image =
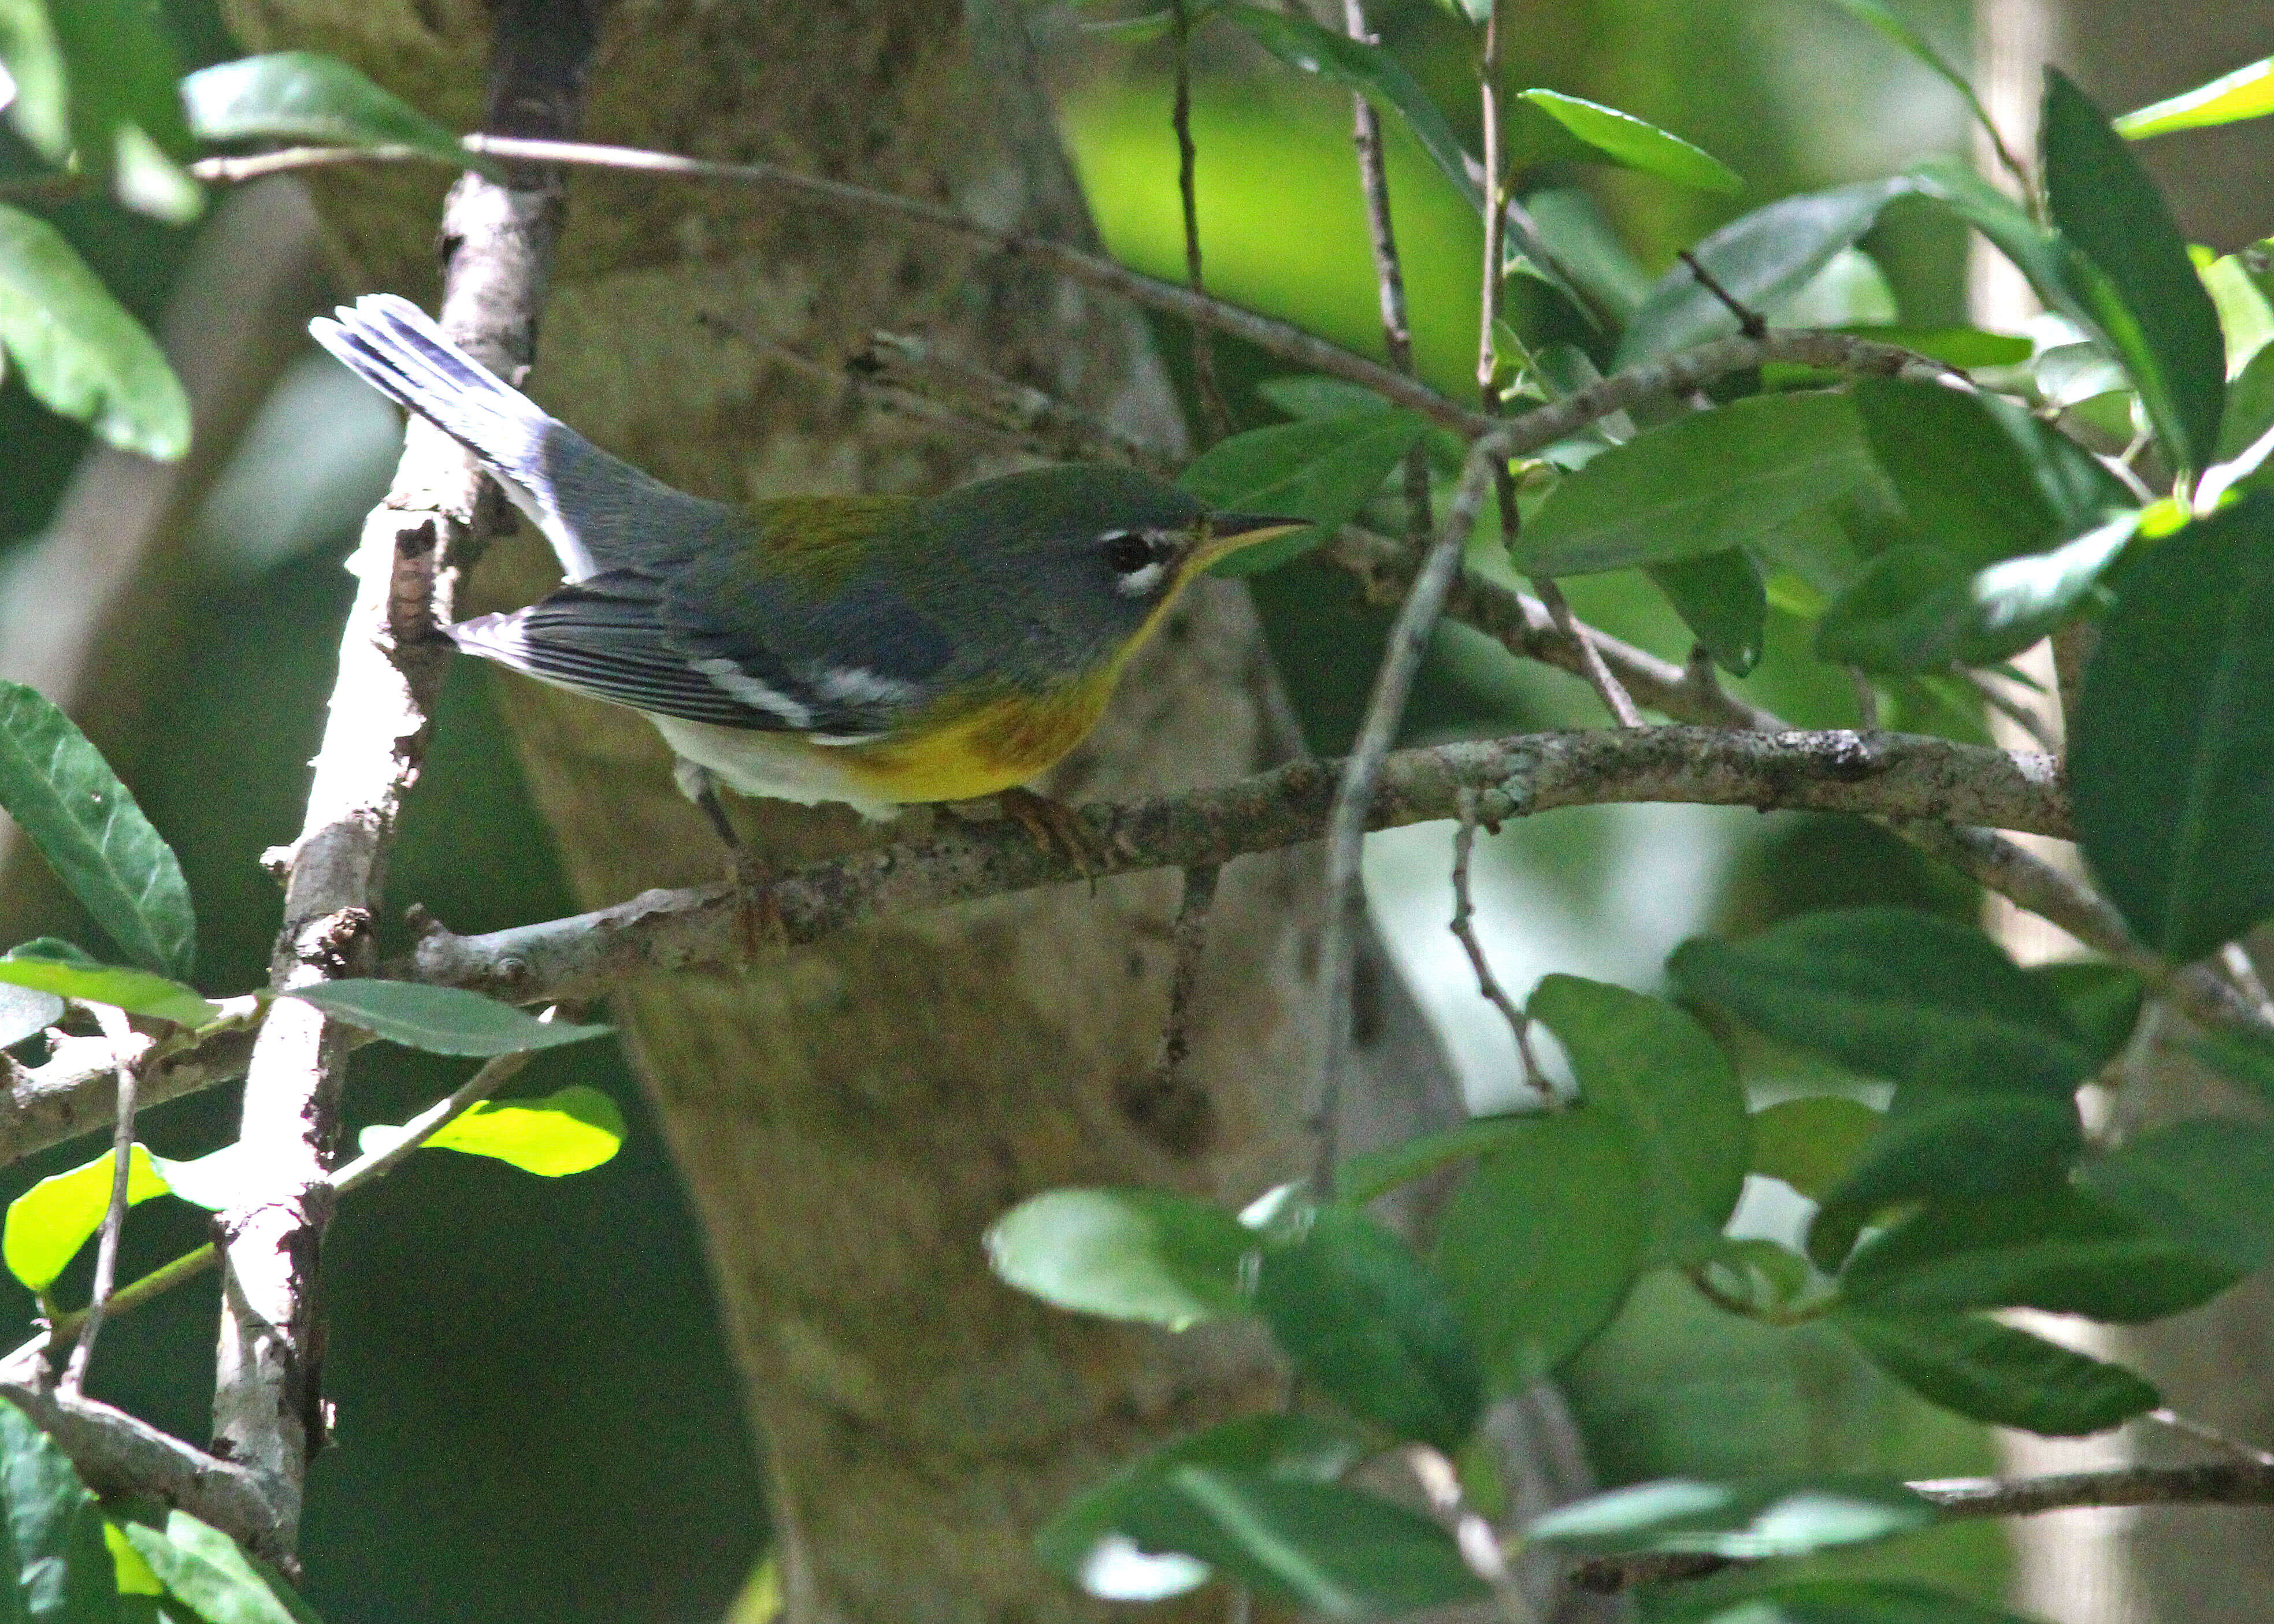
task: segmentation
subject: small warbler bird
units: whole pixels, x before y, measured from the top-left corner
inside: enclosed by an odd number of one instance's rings
[[[936,497],[802,497],[734,507],[681,493],[594,446],[472,360],[408,300],[376,294],[310,324],[315,339],[369,384],[468,447],[554,549],[567,583],[533,605],[445,628],[459,648],[547,682],[634,709],[651,718],[679,758],[678,781],[734,845],[713,780],[745,794],[802,803],[844,802],[873,819],[905,805],[1012,794],[1077,746],[1100,719],[1122,669],[1193,575],[1230,553],[1304,525],[1302,518],[1214,513],[1189,494],[1136,470],[1104,466],[1052,466],[971,484]]]

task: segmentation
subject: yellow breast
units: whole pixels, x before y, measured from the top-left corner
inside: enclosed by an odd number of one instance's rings
[[[892,740],[832,750],[850,778],[878,800],[906,803],[977,799],[1028,782],[1067,755],[1096,726],[1111,696],[1119,663],[1048,694],[1011,693],[959,705],[946,714],[926,719]]]

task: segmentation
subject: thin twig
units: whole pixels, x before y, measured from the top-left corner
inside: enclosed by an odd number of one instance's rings
[[[94,1343],[112,1299],[120,1239],[129,1201],[138,1075],[135,1064],[127,1056],[134,1034],[124,1011],[108,1005],[92,1005],[103,1034],[117,1052],[112,1186],[100,1236],[89,1301],[78,1329],[78,1335],[60,1380],[61,1391],[70,1398],[80,1394]]]
[[[2037,709],[2016,700],[2004,690],[1991,674],[1969,667],[1956,666],[1954,670],[1971,685],[1987,705],[2022,730],[2039,748],[2055,752],[2060,748],[2058,732]]]
[[[1430,1510],[1453,1540],[1465,1566],[1490,1589],[1495,1603],[1507,1624],[1534,1624],[1537,1614],[1511,1568],[1499,1537],[1489,1522],[1468,1505],[1457,1469],[1442,1453],[1427,1446],[1413,1445],[1400,1452]]]
[[[1742,335],[1757,340],[1766,336],[1769,326],[1762,315],[1747,305],[1728,290],[1690,250],[1678,250],[1678,256],[1701,286],[1738,321]]]
[[[2219,965],[2238,991],[2257,1010],[2263,1018],[2274,1021],[2274,1002],[2248,949],[2240,942],[2230,942],[2222,948],[2218,957]]]
[[[1350,1043],[1356,936],[1364,921],[1359,860],[1379,780],[1403,717],[1404,705],[1457,573],[1465,540],[1478,515],[1498,455],[1489,435],[1471,451],[1452,504],[1393,624],[1365,715],[1339,778],[1327,821],[1328,846],[1321,954],[1325,990],[1321,1081],[1313,1125],[1315,1141],[1314,1191],[1320,1199],[1330,1198],[1340,1153],[1341,1086]]]
[[[2165,1408],[2160,1408],[2148,1413],[2146,1418],[2233,1454],[2261,1467],[2274,1469],[2274,1453],[2231,1436],[2208,1424]]]
[[[1879,731],[1880,719],[1879,698],[1876,686],[1869,675],[1859,668],[1849,667],[1849,673],[1856,703],[1858,732],[1868,733]]]
[[[1530,1040],[1530,1017],[1515,1004],[1495,976],[1475,929],[1471,868],[1480,821],[1478,793],[1465,787],[1456,795],[1458,817],[1454,844],[1451,879],[1456,907],[1449,927],[1472,964],[1481,996],[1497,1009],[1509,1026],[1517,1046],[1524,1082],[1547,1104],[1554,1103],[1554,1095],[1541,1071]]]
[[[1390,208],[1380,117],[1366,95],[1353,92],[1353,138],[1374,259],[1386,354],[1396,371],[1410,376],[1415,373],[1405,289]],[[1409,538],[1419,546],[1434,530],[1427,449],[1418,443],[1407,452],[1401,468]],[[1344,0],[1344,27],[1349,37],[1367,44],[1374,43],[1361,0]]]
[[[1196,197],[1196,148],[1191,128],[1190,15],[1187,0],[1171,0],[1174,73],[1172,123],[1178,147],[1178,173],[1187,282],[1193,295],[1205,297]],[[1207,326],[1195,320],[1191,334],[1194,387],[1201,410],[1207,442],[1213,445],[1231,433],[1231,417],[1218,380],[1211,332]]]
[[[453,1094],[426,1109],[400,1130],[400,1136],[382,1148],[364,1154],[331,1173],[328,1183],[335,1194],[344,1195],[385,1176],[448,1124],[492,1095],[524,1068],[533,1057],[532,1051],[521,1051],[490,1058]],[[547,1009],[538,1019],[548,1021],[557,1019],[558,1009]]]
[[[1559,634],[1578,652],[1583,674],[1620,726],[1630,728],[1642,726],[1642,719],[1630,695],[1609,667],[1598,643],[1599,635],[1579,622],[1556,582],[1549,576],[1534,576],[1533,584],[1542,605]]]
[[[1171,929],[1173,959],[1167,1011],[1158,1060],[1148,1075],[1117,1088],[1117,1101],[1126,1118],[1155,1141],[1179,1154],[1191,1154],[1210,1140],[1215,1124],[1212,1095],[1185,1071],[1191,1045],[1193,1017],[1208,937],[1208,923],[1217,888],[1221,865],[1206,863],[1186,868],[1178,908]]]

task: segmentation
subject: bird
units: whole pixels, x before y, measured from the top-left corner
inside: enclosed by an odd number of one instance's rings
[[[681,492],[596,446],[475,361],[410,300],[381,292],[310,322],[313,338],[361,380],[467,447],[553,550],[564,584],[527,606],[441,628],[459,650],[547,683],[641,712],[674,752],[676,782],[743,859],[717,791],[810,805],[838,801],[874,820],[915,804],[996,799],[1041,838],[1068,833],[1063,809],[1025,787],[1082,741],[1101,718],[1125,666],[1192,578],[1230,553],[1306,526],[1303,517],[1221,512],[1150,474],[1121,466],[1057,463],[980,480],[931,496],[807,494],[732,505]]]

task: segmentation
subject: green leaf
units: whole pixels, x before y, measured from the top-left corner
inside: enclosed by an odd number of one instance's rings
[[[1473,1429],[1484,1402],[1484,1377],[1459,1320],[1439,1283],[1397,1236],[1354,1208],[1331,1205],[1317,1209],[1299,1237],[1265,1249],[1256,1282],[1254,1305],[1298,1371],[1361,1417],[1378,1423],[1401,1440],[1430,1443],[1449,1455],[1457,1453]]]
[[[2229,384],[2227,408],[2222,419],[2221,438],[2214,467],[2239,462],[2243,477],[2262,465],[2267,447],[2260,443],[2274,426],[2274,342],[2260,350]]]
[[[2023,974],[2048,988],[2069,1016],[2073,1026],[2084,1038],[2097,1071],[2113,1060],[2129,1041],[2137,1024],[2145,993],[2144,982],[2136,973],[2112,964],[2082,960],[2038,965],[2024,970]]]
[[[2208,1028],[2187,1045],[2196,1057],[2233,1080],[2254,1090],[2263,1101],[2274,1105],[2274,1037],[2262,1035],[2256,1029]]]
[[[2120,576],[2118,605],[2104,623],[2077,708],[2069,769],[2080,845],[2110,898],[2141,939],[2175,961],[2199,959],[2274,912],[2274,498],[2255,493],[2140,551]]]
[[[5,1617],[28,1624],[111,1624],[119,1613],[115,1564],[106,1545],[102,1511],[64,1453],[11,1402],[0,1402],[0,1509],[4,1509],[6,1545],[0,1552],[0,1569],[7,1570]]]
[[[1827,1272],[1839,1267],[1867,1222],[1893,1204],[1914,1200],[1946,1201],[1993,1198],[2056,1184],[2082,1146],[2074,1102],[2023,1094],[1910,1090],[1901,1096],[1879,1135],[1844,1179],[1826,1195],[1809,1230],[1809,1256]]]
[[[0,1049],[6,1048],[38,1034],[61,1019],[66,1007],[63,999],[51,994],[0,981]]]
[[[1215,1204],[1163,1192],[1135,1189],[1063,1189],[1031,1197],[998,1219],[985,1237],[990,1262],[1005,1282],[1064,1309],[1184,1329],[1204,1320],[1247,1312],[1241,1280],[1243,1260],[1261,1245],[1261,1237]]]
[[[1520,99],[1535,105],[1582,141],[1628,168],[1707,192],[1734,193],[1743,190],[1743,179],[1724,163],[1696,146],[1626,112],[1553,91],[1535,88],[1520,92]]]
[[[1288,417],[1302,420],[1337,418],[1363,412],[1382,413],[1395,410],[1385,399],[1363,387],[1340,379],[1320,374],[1291,374],[1264,380],[1255,386],[1255,394]]]
[[[1439,1218],[1435,1264],[1497,1390],[1514,1393],[1554,1369],[1607,1325],[1645,1266],[1654,1215],[1623,1115],[1584,1104],[1535,1118],[1477,1164],[1448,1200]]]
[[[1991,332],[1968,327],[1924,327],[1889,323],[1855,323],[1840,329],[1852,337],[1893,345],[1963,370],[2019,365],[2030,360],[2035,348],[2029,338]]]
[[[557,1177],[585,1171],[613,1158],[628,1132],[620,1109],[610,1096],[589,1086],[575,1085],[541,1099],[485,1101],[476,1104],[425,1141],[425,1146],[497,1159],[539,1177]],[[358,1139],[360,1154],[379,1154],[402,1140],[408,1129],[392,1124],[365,1127]]]
[[[188,398],[153,338],[110,295],[55,228],[26,213],[0,204],[0,342],[34,396],[61,415],[87,423],[106,443],[162,461],[177,460],[190,443]]]
[[[1363,1458],[1371,1449],[1367,1439],[1354,1427],[1310,1416],[1273,1413],[1239,1417],[1163,1447],[1124,1466],[1103,1483],[1077,1497],[1040,1529],[1034,1538],[1036,1554],[1049,1569],[1103,1600],[1154,1601],[1195,1588],[1210,1575],[1206,1565],[1180,1555],[1148,1556],[1138,1551],[1124,1526],[1125,1508],[1176,1467],[1190,1465],[1241,1468],[1286,1478],[1332,1483]]]
[[[2274,1131],[2263,1124],[2223,1119],[2201,1119],[2148,1132],[2108,1154],[2090,1160],[2078,1170],[2084,1188],[2139,1220],[2153,1232],[2247,1274],[2274,1260]]]
[[[2225,124],[2263,117],[2274,112],[2274,57],[2246,64],[2205,84],[2143,107],[2114,120],[2116,132],[2130,139],[2142,139],[2185,130]]]
[[[1333,1620],[1366,1619],[1480,1598],[1489,1592],[1463,1560],[1449,1533],[1419,1513],[1352,1488],[1238,1468],[1183,1465],[1148,1478],[1124,1506],[1124,1522],[1135,1544],[1146,1550],[1181,1552],[1222,1570],[1225,1576]]]
[[[1698,243],[1694,253],[1722,288],[1747,308],[1759,312],[1797,290],[1872,226],[1886,204],[1914,189],[1910,178],[1897,177],[1784,199],[1739,218]],[[1642,362],[1738,331],[1737,319],[1684,266],[1678,264],[1662,277],[1636,312],[1624,332],[1612,371],[1624,371]]]
[[[1284,14],[1241,3],[1222,5],[1218,13],[1249,34],[1266,50],[1285,64],[1363,95],[1382,115],[1402,122],[1441,171],[1479,214],[1484,207],[1479,182],[1471,176],[1469,157],[1441,111],[1400,60],[1386,49],[1321,27],[1303,16]]]
[[[612,1026],[542,1021],[510,1005],[467,990],[392,981],[343,979],[292,989],[285,995],[312,1004],[339,1021],[398,1044],[432,1053],[482,1056],[541,1050],[610,1034]]]
[[[1853,1169],[1882,1125],[1882,1114],[1849,1097],[1836,1095],[1817,1095],[1785,1101],[1752,1115],[1752,1171],[1781,1179],[1800,1193],[1818,1200]]]
[[[1647,1553],[1700,1553],[1744,1560],[1795,1557],[1876,1540],[1930,1525],[1939,1516],[1936,1507],[1897,1479],[1845,1475],[1793,1476],[1720,1482],[1674,1478],[1633,1485],[1576,1501],[1534,1519],[1525,1530],[1526,1541],[1576,1555],[1600,1556]]]
[[[1939,546],[1899,544],[1875,556],[1862,575],[1829,605],[1818,622],[1813,646],[1819,658],[1883,674],[1938,672],[1954,663],[1972,666],[1991,665],[2012,658],[2106,598],[2101,585],[2135,538],[2141,515],[2131,511],[2059,547],[1969,570]]]
[[[1830,1298],[1830,1284],[1803,1255],[1776,1242],[1759,1238],[1734,1238],[1720,1237],[1691,1267],[1695,1280],[1716,1304],[1771,1321],[1789,1323],[1792,1316],[1818,1308]]]
[[[246,1556],[232,1538],[177,1508],[169,1514],[163,1530],[134,1521],[123,1524],[127,1540],[164,1585],[166,1593],[194,1611],[206,1624],[302,1624],[312,1616],[275,1571]]]
[[[1531,192],[1524,198],[1524,208],[1532,223],[1540,246],[1587,297],[1623,324],[1647,295],[1655,279],[1645,269],[1622,239],[1615,225],[1591,193],[1574,185]]]
[[[1400,1185],[1427,1175],[1449,1163],[1488,1154],[1538,1120],[1538,1112],[1527,1112],[1474,1117],[1454,1127],[1347,1158],[1337,1169],[1337,1190],[1343,1202],[1361,1207]]]
[[[2019,1616],[1962,1598],[1907,1583],[1838,1580],[1783,1584],[1690,1605],[1658,1615],[1668,1624],[2032,1624]]]
[[[1651,1223],[1650,1260],[1670,1261],[1687,1257],[1718,1235],[1738,1202],[1751,1156],[1750,1125],[1742,1090],[1726,1057],[1698,1021],[1667,1003],[1620,987],[1563,974],[1550,974],[1539,981],[1526,1010],[1562,1043],[1587,1107],[1623,1119],[1626,1143],[1642,1181]]]
[[[1602,453],[1555,485],[1524,529],[1514,553],[1517,568],[1532,575],[1558,576],[1700,557],[1759,542],[1763,535],[1879,485],[1849,397],[1835,391],[1749,396],[1715,410],[1688,414]]]
[[[1849,1305],[1834,1312],[1833,1320],[1874,1364],[1929,1400],[1971,1418],[2053,1436],[2080,1436],[2106,1430],[2160,1404],[2157,1390],[2129,1371],[2059,1347],[2051,1342],[1979,1316],[1945,1314],[1883,1314]]]
[[[0,1255],[13,1275],[35,1295],[44,1294],[103,1222],[112,1192],[114,1154],[107,1149],[101,1156],[75,1169],[43,1178],[9,1205],[0,1236]],[[169,1191],[147,1149],[138,1143],[132,1147],[129,1160],[128,1204],[132,1206]]]
[[[2043,133],[2045,194],[2052,219],[2077,255],[2067,278],[2075,297],[2123,362],[2173,462],[2200,470],[2213,458],[2225,399],[2225,355],[2216,312],[2162,194],[2097,108],[2059,70],[2047,69]]]
[[[47,11],[61,66],[61,93],[71,165],[105,182],[124,204],[173,223],[187,222],[202,207],[202,191],[174,159],[188,157],[192,150],[177,88],[179,60],[156,8],[137,0],[48,0]],[[62,163],[66,152],[49,147],[44,155]]]
[[[1268,426],[1228,438],[1187,465],[1178,483],[1217,510],[1300,515],[1316,526],[1230,554],[1216,567],[1217,574],[1250,575],[1273,568],[1307,550],[1355,516],[1426,431],[1427,424],[1414,413],[1371,408],[1333,417]]]
[[[1740,944],[1693,937],[1668,959],[1668,971],[1689,995],[1720,1004],[1770,1035],[1825,1054],[1864,1074],[1950,1088],[2032,1093],[2066,1104],[2074,1087],[2096,1070],[2093,1055],[2049,987],[2029,978],[1981,931],[1918,911],[1887,906],[1824,911],[1790,918]]]
[[[1983,1200],[1942,1200],[1864,1241],[1841,1269],[1839,1286],[1849,1300],[1873,1312],[2029,1307],[2116,1323],[2141,1324],[2201,1304],[2236,1282],[2238,1271],[2150,1228],[2117,1207],[2063,1185]]]
[[[2047,307],[2086,327],[2090,320],[2071,289],[2069,273],[2070,253],[2061,238],[2037,222],[2029,213],[1961,159],[1938,156],[1914,166],[1907,174],[1920,194],[1940,205],[1978,230],[2021,271]]]
[[[140,969],[102,965],[87,959],[64,960],[32,955],[21,947],[0,960],[0,983],[34,989],[60,997],[111,1005],[132,1013],[165,1019],[193,1030],[216,1019],[219,1010],[188,986]]]
[[[2135,506],[2127,491],[2081,447],[2000,397],[1915,380],[1866,378],[1852,386],[1856,407],[1867,442],[1920,537],[1975,568],[2038,550],[2103,522],[2111,511]]]
[[[1742,547],[1721,552],[1645,566],[1645,573],[1672,605],[1698,641],[1723,669],[1739,677],[1750,674],[1764,651],[1767,604],[1765,584],[1758,565]]]
[[[70,130],[65,65],[44,0],[0,0],[0,65],[13,81],[16,96],[5,109],[9,119],[29,146],[52,162],[61,162],[70,152]]]
[[[360,147],[399,147],[410,148],[456,167],[493,171],[486,161],[466,151],[454,134],[336,58],[309,51],[286,51],[222,63],[190,74],[180,82],[190,128],[202,140],[230,141],[260,139]]]

